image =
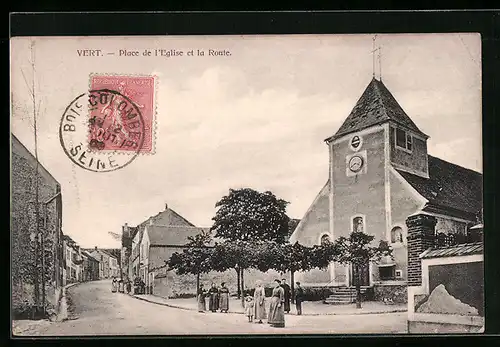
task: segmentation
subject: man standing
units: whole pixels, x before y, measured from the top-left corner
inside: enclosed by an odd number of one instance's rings
[[[300,282],[296,282],[295,295],[295,301],[297,313],[297,315],[302,315],[302,303],[304,299],[304,291],[300,284]]]
[[[289,313],[290,311],[290,304],[291,294],[291,290],[290,286],[286,283],[286,279],[283,278],[282,280],[281,287],[283,288],[284,292],[284,311],[285,313]]]

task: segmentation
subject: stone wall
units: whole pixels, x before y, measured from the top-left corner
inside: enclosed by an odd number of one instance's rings
[[[408,299],[407,294],[407,289],[406,285],[377,285],[373,287],[374,293],[374,301],[384,301],[384,299],[391,299],[395,303],[407,303]]]
[[[156,274],[155,277],[153,293],[163,297],[187,297],[196,295],[196,276],[191,274],[179,275],[172,271],[169,271],[164,278],[164,274]],[[223,272],[212,272],[200,275],[200,282],[206,288],[210,287],[211,283],[215,283],[219,286],[224,281],[231,294],[237,294],[237,276],[235,270],[230,270]],[[257,280],[261,280],[264,286],[271,286],[274,280],[284,278],[278,272],[271,270],[265,273],[253,269],[244,271],[244,281],[245,291],[254,288]],[[286,279],[290,282],[290,275],[286,273]]]

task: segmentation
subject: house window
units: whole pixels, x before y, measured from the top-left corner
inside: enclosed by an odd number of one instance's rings
[[[325,233],[322,237],[321,235],[321,239],[320,241],[321,245],[325,245],[331,242],[330,236],[326,234]]]
[[[393,265],[391,266],[383,266],[379,267],[379,274],[380,280],[394,280],[395,278],[395,266]]]
[[[363,217],[359,216],[358,217],[354,217],[352,220],[352,231],[355,232],[364,232],[364,221]]]
[[[391,231],[391,243],[404,243],[404,239],[403,230],[401,227],[394,227]]]
[[[396,147],[397,147],[408,150],[408,151],[412,151],[413,139],[412,141],[413,137],[410,134],[405,131],[401,129],[396,129],[395,134],[395,139]]]

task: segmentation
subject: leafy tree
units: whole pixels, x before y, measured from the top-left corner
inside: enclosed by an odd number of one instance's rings
[[[313,263],[310,261],[313,259],[312,254],[312,248],[304,246],[297,242],[293,244],[288,243],[284,244],[269,244],[267,251],[271,253],[271,254],[264,257],[261,261],[269,258],[272,262],[271,267],[283,273],[290,272],[292,302],[293,302],[295,286],[294,275],[296,271],[307,271],[314,267]]]
[[[369,246],[374,239],[374,235],[369,235],[363,232],[353,232],[347,237],[340,237],[334,242],[330,251],[334,256],[336,261],[342,264],[348,264],[352,265],[356,289],[356,307],[361,309],[361,290],[360,285],[362,272],[361,271],[362,267],[371,261],[375,262],[379,261],[382,257],[388,256],[392,257],[392,250],[386,241],[381,241],[377,247]]]
[[[244,280],[244,270],[255,267],[256,258],[259,241],[271,241],[282,244],[288,237],[290,220],[286,213],[287,201],[277,198],[271,191],[261,192],[248,188],[230,189],[228,195],[222,197],[215,205],[217,209],[216,214],[212,219],[214,223],[211,229],[215,237],[222,239],[223,243],[216,247],[213,267],[219,271],[233,268],[237,272],[238,286],[238,294],[241,298],[243,304]]]
[[[289,229],[289,218],[286,214],[287,201],[278,198],[271,192],[267,191],[263,193],[257,191],[249,188],[242,189],[230,189],[229,194],[223,197],[215,205],[217,209],[216,215],[212,219],[214,223],[211,230],[215,232],[215,236],[226,240],[237,241],[249,241],[260,240],[275,241],[279,243],[284,243],[288,235]]]
[[[207,273],[212,270],[212,262],[214,249],[208,246],[211,239],[211,235],[209,231],[203,230],[202,232],[192,237],[188,237],[189,243],[186,245],[190,247],[184,249],[181,253],[177,252],[173,253],[170,258],[166,262],[166,264],[170,270],[175,270],[177,274],[181,275],[186,274],[192,274],[196,275],[196,285],[197,291],[199,290],[200,280],[200,274]]]

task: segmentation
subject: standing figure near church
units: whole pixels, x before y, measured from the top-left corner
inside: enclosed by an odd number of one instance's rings
[[[256,283],[256,287],[254,293],[254,318],[258,323],[262,323],[262,319],[266,318],[265,296],[265,290],[260,280],[259,279]]]
[[[276,285],[274,289],[273,289],[271,301],[269,309],[268,322],[272,327],[285,327],[284,301],[284,289],[282,288],[280,280],[276,279]]]
[[[205,289],[204,291],[203,284],[200,284],[199,287],[197,294],[198,310],[198,312],[203,313],[205,312],[206,308],[206,303],[205,299],[206,291]]]
[[[304,299],[304,290],[301,286],[300,282],[297,281],[296,283],[295,294],[295,301],[297,313],[297,315],[302,315],[302,303]]]
[[[229,289],[225,286],[225,282],[221,282],[221,287],[219,290],[219,307],[221,312],[223,312],[227,313],[229,309]]]
[[[281,284],[282,288],[283,286],[284,294],[284,312],[289,314],[290,310],[291,290],[290,286],[286,283],[286,279],[283,278]]]
[[[218,308],[219,304],[219,291],[217,288],[215,283],[212,283],[211,287],[208,292],[209,298],[209,310],[212,312],[216,312]]]

